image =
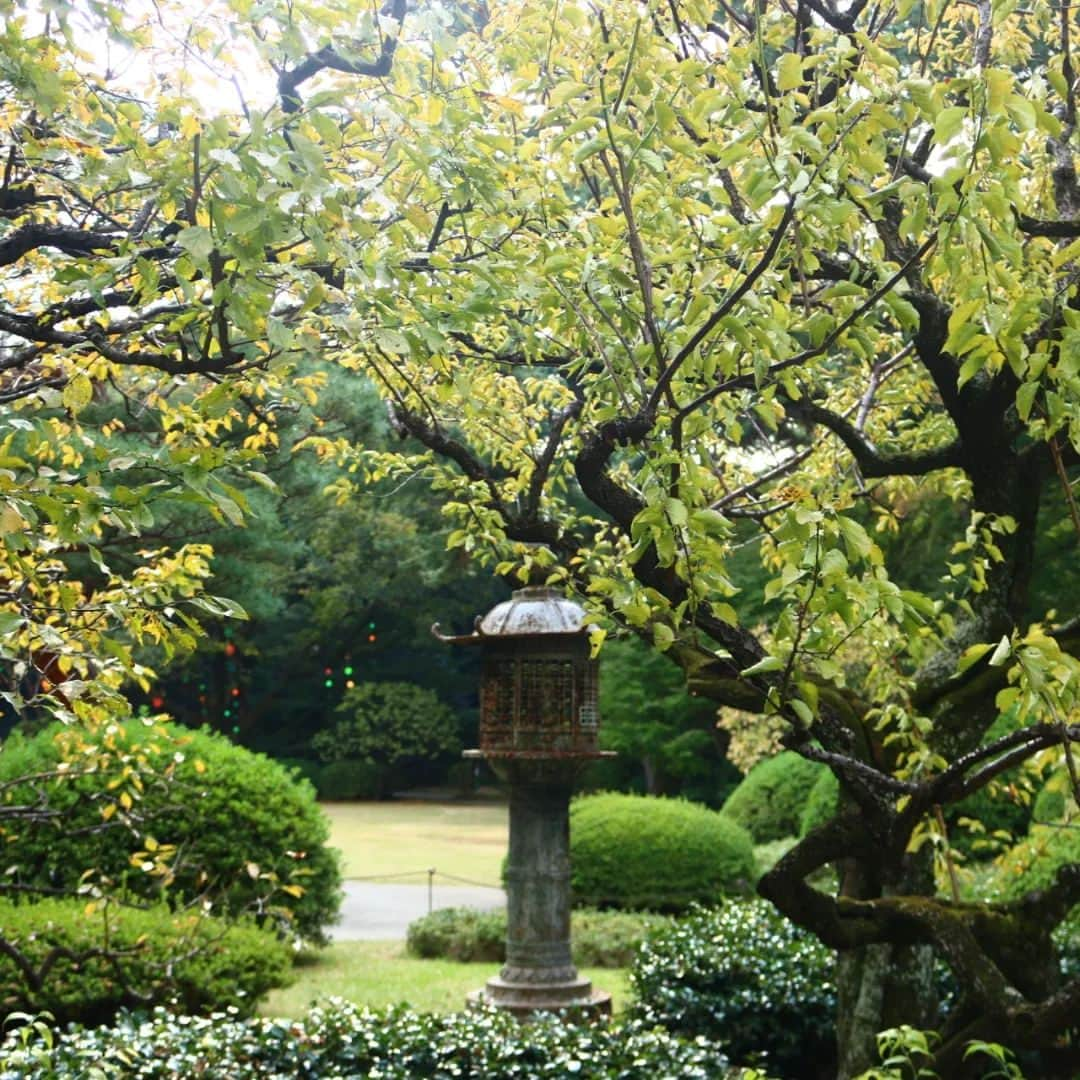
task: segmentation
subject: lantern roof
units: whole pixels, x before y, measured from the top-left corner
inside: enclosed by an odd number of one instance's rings
[[[585,633],[590,630],[586,612],[577,604],[563,596],[558,590],[547,586],[530,586],[513,591],[510,599],[497,605],[485,615],[477,618],[475,631],[472,635],[448,636],[441,633],[437,624],[431,629],[440,640],[460,644],[477,643],[487,638],[498,638],[558,634],[564,635]]]

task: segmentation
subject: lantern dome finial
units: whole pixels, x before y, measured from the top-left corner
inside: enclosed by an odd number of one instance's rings
[[[514,591],[510,599],[499,604],[478,621],[477,631],[483,637],[504,637],[545,634],[576,634],[588,631],[586,612],[578,605],[565,597],[556,589],[546,586],[529,586]]]

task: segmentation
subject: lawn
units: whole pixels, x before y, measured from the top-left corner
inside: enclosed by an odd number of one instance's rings
[[[392,800],[385,802],[349,802],[321,804],[331,823],[331,844],[342,851],[345,877],[364,878],[391,875],[416,875],[398,880],[424,882],[427,868],[477,884],[499,887],[502,860],[507,850],[508,810],[504,803],[465,803]]]
[[[296,981],[292,986],[272,992],[258,1011],[265,1016],[303,1017],[312,1001],[329,996],[340,996],[359,1004],[380,1007],[405,1002],[418,1010],[445,1013],[463,1009],[467,992],[482,987],[486,980],[498,971],[498,964],[463,964],[445,960],[417,959],[406,955],[404,942],[388,941],[338,942],[324,950],[301,957],[294,971]],[[593,981],[594,986],[612,992],[615,1011],[622,1010],[628,999],[627,971],[618,969],[583,969],[581,973]]]

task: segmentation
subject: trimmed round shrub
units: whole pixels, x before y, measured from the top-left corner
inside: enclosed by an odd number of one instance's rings
[[[571,886],[575,906],[673,912],[685,910],[692,902],[713,902],[722,895],[745,891],[754,879],[753,846],[747,832],[706,807],[682,800],[607,793],[576,798],[570,808]]]
[[[631,987],[636,999],[630,1015],[646,1023],[659,1024],[673,1033],[715,1041],[737,1064],[756,1064],[790,1080],[835,1074],[834,1018],[836,995],[833,953],[805,931],[798,929],[763,901],[730,901],[714,909],[695,911],[645,943],[631,971]]]
[[[755,843],[763,843],[789,836],[798,835],[804,810],[812,789],[826,766],[809,761],[793,751],[785,751],[755,765],[727,799],[719,813],[748,831]]]
[[[53,899],[19,904],[0,898],[0,922],[8,948],[0,953],[0,1004],[4,1011],[50,1012],[58,1023],[100,1024],[110,1021],[121,1008],[165,1004],[190,1012],[204,1012],[232,1005],[243,1015],[250,1014],[266,991],[290,982],[291,958],[289,947],[271,933],[249,924],[227,924],[222,920],[193,912],[175,913],[163,907],[136,909],[115,905],[87,907],[85,900]],[[15,959],[16,952],[42,980],[38,987]]]
[[[146,1018],[122,1016],[114,1027],[72,1030],[56,1037],[54,1046],[23,1044],[19,1031],[11,1033],[0,1048],[0,1076],[5,1080],[84,1080],[87,1076],[156,1078],[203,1077],[218,1080],[276,1080],[303,1076],[331,1080],[377,1076],[383,1080],[457,1077],[468,1080],[650,1080],[667,1077],[683,1080],[721,1080],[728,1064],[720,1048],[707,1043],[689,1042],[640,1024],[580,1025],[546,1017],[529,1024],[527,1038],[516,1018],[490,1010],[475,1010],[444,1016],[417,1014],[401,1008],[378,1012],[333,999],[301,1021],[260,1019],[242,1021],[226,1014],[208,1018],[176,1017],[159,1008]]]
[[[314,780],[319,797],[328,801],[378,798],[381,790],[380,769],[370,762],[353,759],[330,762],[320,767],[314,772]]]
[[[805,836],[815,828],[825,824],[835,816],[839,808],[840,792],[839,781],[830,769],[826,768],[821,771],[811,789],[801,815],[798,834],[800,838]]]
[[[212,732],[135,720],[89,732],[73,727],[52,727],[28,740],[8,740],[0,753],[0,783],[55,769],[62,760],[92,764],[108,755],[128,761],[131,776],[111,767],[80,776],[16,785],[8,794],[13,803],[35,798],[43,785],[50,809],[58,811],[57,821],[0,830],[0,852],[4,867],[15,867],[7,880],[31,888],[74,888],[88,869],[112,889],[138,897],[185,902],[199,897],[212,901],[213,913],[236,916],[257,910],[262,921],[291,914],[290,930],[307,940],[325,942],[325,927],[336,919],[342,893],[338,853],[327,846],[329,827],[309,785],[269,758],[249,751]],[[171,874],[147,872],[171,844],[177,851],[167,863]]]
[[[448,958],[463,962],[504,962],[507,920],[505,911],[483,912],[467,908],[449,908],[433,912],[412,922],[407,932],[407,952],[421,958]],[[582,909],[572,912],[571,927],[573,962],[580,967],[622,968],[630,966],[643,941],[652,933],[671,925],[670,917],[649,913]]]

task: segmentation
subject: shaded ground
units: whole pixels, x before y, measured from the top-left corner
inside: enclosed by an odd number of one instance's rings
[[[427,884],[372,883],[352,880],[346,881],[341,921],[329,930],[333,941],[380,940],[404,940],[409,923],[429,911],[429,890]],[[430,903],[433,910],[450,907],[470,907],[486,910],[496,910],[505,906],[505,895],[501,889],[444,884],[436,877],[430,893]]]

